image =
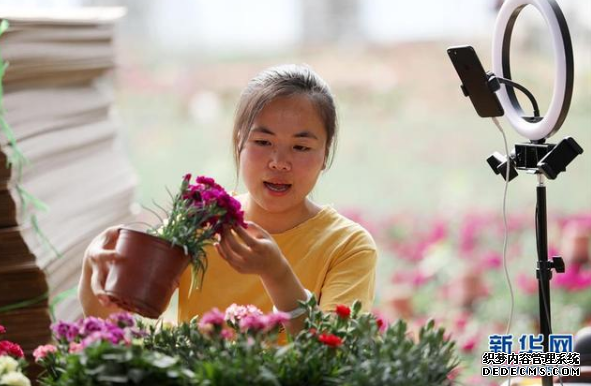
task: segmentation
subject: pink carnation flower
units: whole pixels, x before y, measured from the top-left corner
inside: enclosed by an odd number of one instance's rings
[[[81,343],[74,342],[70,342],[69,347],[69,353],[74,354],[83,351],[84,347]]]
[[[501,255],[497,252],[493,251],[489,251],[482,256],[482,259],[483,267],[487,269],[497,269],[501,267],[502,265],[502,255]]]
[[[235,334],[234,330],[228,328],[224,328],[221,332],[220,334],[223,339],[227,340],[231,340],[235,338]]]
[[[572,265],[567,267],[564,273],[556,275],[555,280],[556,285],[563,288],[567,290],[573,292],[585,290],[591,287],[591,271],[586,271],[582,269],[580,265]]]
[[[33,357],[35,358],[35,362],[37,362],[42,359],[45,358],[48,354],[52,352],[56,352],[57,350],[56,346],[49,344],[45,345],[41,345],[36,348],[33,352]]]
[[[278,327],[280,327],[285,323],[289,321],[289,314],[282,312],[274,312],[276,313],[271,313],[267,315],[264,317],[264,321],[266,325],[265,329],[266,331],[270,331]]]
[[[477,337],[473,336],[472,336],[462,343],[460,347],[461,351],[465,353],[472,353],[475,348],[477,344]]]
[[[239,324],[241,331],[251,331],[255,332],[265,330],[267,326],[266,317],[259,315],[248,315],[241,319]]]
[[[240,320],[249,315],[256,315],[260,316],[264,313],[254,305],[248,305],[246,306],[238,305],[234,303],[227,308],[225,312],[225,320],[234,324],[239,324]]]
[[[199,322],[199,326],[206,325],[216,325],[220,326],[224,324],[225,319],[224,318],[224,313],[220,312],[218,308],[213,308],[212,310],[208,312],[203,315]]]

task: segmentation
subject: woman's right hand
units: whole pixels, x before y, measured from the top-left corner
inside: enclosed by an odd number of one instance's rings
[[[122,226],[117,226],[109,227],[93,239],[86,250],[84,255],[83,268],[79,286],[79,298],[86,316],[93,316],[106,317],[112,313],[122,311],[110,301],[104,290],[105,284],[112,262],[119,257],[115,249],[119,233]]]

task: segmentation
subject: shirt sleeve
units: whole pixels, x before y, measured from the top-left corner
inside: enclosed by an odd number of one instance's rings
[[[339,304],[351,306],[356,299],[362,302],[362,312],[370,312],[375,296],[375,275],[377,260],[377,249],[369,233],[365,231],[347,245],[335,260],[326,275],[319,297],[319,308],[325,312],[333,312]]]

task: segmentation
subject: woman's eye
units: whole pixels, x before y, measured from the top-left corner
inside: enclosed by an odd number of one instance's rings
[[[312,148],[300,145],[296,145],[295,147],[294,145],[294,149],[298,151],[304,151],[302,152],[308,151]]]
[[[254,140],[254,143],[260,146],[266,146],[270,144],[270,142],[266,140]]]

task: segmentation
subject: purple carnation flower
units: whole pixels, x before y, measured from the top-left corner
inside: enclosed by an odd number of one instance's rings
[[[134,327],[135,325],[135,321],[132,315],[132,314],[125,312],[121,312],[119,313],[115,313],[109,316],[109,320],[111,321],[121,328],[130,327]]]
[[[209,177],[203,176],[198,176],[196,180],[196,182],[216,189],[217,190],[223,190],[223,189],[220,185],[216,183],[214,179]]]
[[[60,321],[61,322],[54,323],[51,327],[55,337],[58,340],[65,340],[69,342],[74,340],[78,337],[79,331],[78,326],[72,323]]]
[[[125,335],[124,331],[120,328],[116,326],[111,326],[107,329],[108,330],[103,332],[102,338],[103,340],[107,340],[114,344],[117,344],[125,340]]]
[[[104,327],[104,321],[99,318],[90,316],[86,318],[81,321],[81,325],[80,332],[82,336],[87,336],[94,332],[102,331]]]

